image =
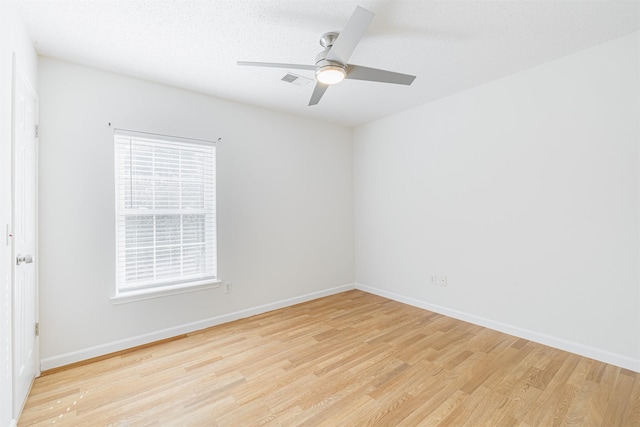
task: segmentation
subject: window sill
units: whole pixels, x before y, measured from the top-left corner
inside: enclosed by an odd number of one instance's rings
[[[146,289],[118,294],[110,298],[113,304],[121,304],[173,295],[204,290],[218,288],[222,285],[220,280],[215,280],[213,281],[196,282],[177,285],[167,286],[155,289]]]

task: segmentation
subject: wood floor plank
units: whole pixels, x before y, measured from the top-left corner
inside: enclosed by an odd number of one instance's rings
[[[604,415],[602,425],[624,425],[625,412],[627,411],[627,406],[632,405],[635,400],[637,400],[637,396],[632,396],[634,383],[634,378],[631,376],[622,374],[618,371],[615,387],[616,392],[611,394],[607,408]]]
[[[640,426],[640,374],[362,292],[349,291],[199,331],[170,340],[54,371],[36,379],[18,425],[93,426],[193,426],[292,425],[325,426],[377,425],[386,426],[542,426],[567,425],[614,427]]]
[[[634,385],[630,396],[630,400],[627,405],[623,418],[623,424],[627,425],[631,427],[640,427],[640,377],[631,372],[630,375],[634,380]]]

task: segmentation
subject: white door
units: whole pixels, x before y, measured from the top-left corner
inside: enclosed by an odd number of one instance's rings
[[[36,314],[36,269],[35,265],[36,237],[36,142],[37,100],[35,92],[13,57],[13,172],[14,276],[13,300],[14,308],[13,327],[14,419],[19,415],[37,371]]]

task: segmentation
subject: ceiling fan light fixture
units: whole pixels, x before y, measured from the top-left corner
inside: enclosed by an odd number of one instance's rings
[[[346,76],[346,72],[344,68],[339,66],[331,65],[328,65],[321,67],[316,70],[316,77],[319,82],[323,84],[330,85],[336,84],[344,80]]]

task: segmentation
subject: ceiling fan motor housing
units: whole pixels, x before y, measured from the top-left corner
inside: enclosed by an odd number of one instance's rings
[[[335,84],[341,82],[346,76],[346,67],[339,63],[322,59],[316,63],[316,79],[321,83],[328,85]]]

